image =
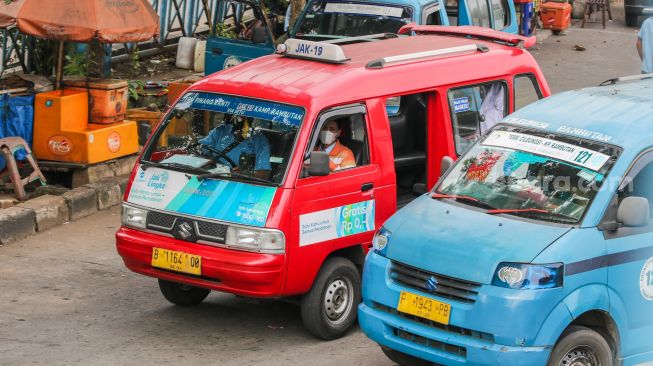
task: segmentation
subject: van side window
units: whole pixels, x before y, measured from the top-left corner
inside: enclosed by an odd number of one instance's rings
[[[446,0],[446,10],[449,23],[450,26],[457,26],[458,24],[458,17],[459,7],[458,0]]]
[[[451,113],[456,151],[458,155],[462,154],[468,147],[486,131],[496,124],[506,115],[507,105],[507,88],[504,82],[497,81],[483,84],[453,89],[448,92],[448,100]]]
[[[440,15],[440,8],[436,3],[436,5],[428,6],[423,12],[424,25],[442,25],[442,21]]]
[[[509,25],[508,14],[509,14],[508,9],[508,5],[505,0],[490,0],[492,9],[493,21],[494,19],[493,29],[500,30],[504,28]]]
[[[468,5],[472,23],[472,25],[484,27],[490,27],[490,15],[487,0],[469,0]]]
[[[542,98],[542,94],[538,86],[535,76],[531,74],[526,74],[522,75],[519,75],[514,78],[514,86],[515,110],[521,109],[521,108]]]
[[[649,203],[653,205],[653,184],[650,183],[653,182],[653,161],[649,161],[632,179],[628,185],[621,190],[618,197],[619,199],[619,204],[624,198],[632,196],[647,198]],[[649,210],[649,216],[653,217],[653,210]]]
[[[417,194],[424,193],[417,187],[426,184],[426,170],[427,164],[426,155],[428,106],[429,94],[425,93],[418,93],[389,98],[385,101],[391,135],[397,185],[397,205],[401,207],[411,201]],[[398,108],[391,115],[390,104],[399,100]]]
[[[369,164],[369,157],[368,136],[366,124],[366,119],[364,114],[354,114],[352,115],[342,115],[331,118],[325,121],[320,131],[316,131],[319,135],[314,150],[325,151],[329,154],[330,166],[331,173],[338,171],[352,168]]]

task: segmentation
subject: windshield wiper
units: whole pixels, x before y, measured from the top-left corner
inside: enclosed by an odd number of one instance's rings
[[[141,160],[141,166],[144,171],[148,168],[153,167],[165,168],[171,170],[176,171],[193,174],[206,174],[207,170],[190,166],[184,164],[171,162],[156,162]]]
[[[218,173],[212,173],[197,175],[197,179],[201,181],[205,179],[225,178],[236,178],[240,180],[249,180],[261,183],[268,185],[276,185],[276,184],[268,180],[236,172],[222,172]]]
[[[572,223],[576,222],[576,219],[566,215],[552,212],[546,209],[532,208],[518,209],[520,208],[510,208],[506,209],[495,209],[489,210],[485,213],[492,214],[510,214],[531,213],[548,215],[559,219],[563,219],[565,222]]]
[[[449,199],[465,201],[474,206],[485,208],[491,210],[496,208],[492,206],[475,198],[470,196],[460,195],[452,195],[436,193],[431,194],[431,198],[436,199]]]

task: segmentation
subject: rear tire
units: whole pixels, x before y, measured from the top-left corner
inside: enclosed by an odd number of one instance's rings
[[[613,365],[613,357],[611,348],[603,336],[597,332],[589,328],[581,326],[573,326],[566,330],[556,344],[546,366],[580,365],[587,366],[608,366]]]
[[[396,363],[400,366],[430,366],[434,364],[430,362],[401,352],[382,346],[381,347],[383,353],[392,361]]]
[[[327,259],[321,269],[310,291],[302,298],[301,307],[302,320],[305,327],[311,334],[324,340],[331,340],[339,338],[346,334],[356,321],[357,317],[357,307],[361,300],[361,276],[356,266],[349,260],[337,257]]]
[[[161,292],[168,301],[176,305],[183,306],[191,306],[199,304],[208,296],[211,290],[178,283],[160,279],[158,281]]]
[[[637,25],[638,17],[638,15],[637,14],[627,13],[625,15],[625,21],[626,25],[632,27]]]

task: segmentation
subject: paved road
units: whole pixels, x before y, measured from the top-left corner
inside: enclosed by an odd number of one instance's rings
[[[119,223],[119,209],[115,208],[96,215],[0,248],[0,365],[46,364],[51,365],[143,365],[166,364],[273,365],[391,365],[378,348],[357,329],[343,339],[326,343],[311,338],[303,329],[297,305],[282,302],[249,300],[215,292],[202,304],[194,308],[178,308],[167,303],[159,293],[156,281],[127,271],[115,251],[113,235]],[[558,91],[596,84],[611,77],[639,73],[639,65],[634,46],[635,30],[623,27],[619,21],[614,21],[605,32],[596,24],[587,29],[572,29],[566,36],[549,38],[532,50],[543,69],[553,90]],[[576,43],[588,48],[583,53],[572,49]]]

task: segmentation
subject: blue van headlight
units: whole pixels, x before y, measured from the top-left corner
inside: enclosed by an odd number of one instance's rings
[[[373,249],[377,252],[383,252],[389,242],[392,233],[384,227],[381,227],[375,234],[373,240]]]
[[[502,287],[517,289],[544,289],[557,287],[561,287],[563,283],[564,267],[562,263],[544,264],[531,264],[502,262],[499,265],[496,270],[492,281],[492,285]]]

